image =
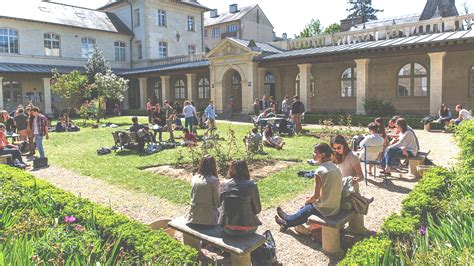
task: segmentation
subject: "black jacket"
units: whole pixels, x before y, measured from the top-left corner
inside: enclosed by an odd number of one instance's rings
[[[304,104],[300,101],[297,101],[293,103],[291,107],[292,114],[303,114],[301,113],[305,112],[305,108]]]
[[[252,180],[239,180],[231,179],[231,180],[221,185],[220,194],[220,199],[222,204],[220,212],[219,220],[218,222],[223,226],[227,225],[242,226],[258,226],[262,224],[260,220],[258,219],[257,214],[261,212],[261,207],[259,193],[257,186]]]

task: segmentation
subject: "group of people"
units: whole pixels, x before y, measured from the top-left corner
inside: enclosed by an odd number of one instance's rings
[[[285,143],[281,137],[275,135],[271,125],[267,124],[264,129],[263,134],[260,134],[257,127],[252,128],[251,132],[245,136],[243,140],[248,150],[255,153],[262,152],[262,147],[265,146],[270,148],[274,148],[278,150],[282,150]]]
[[[438,113],[439,117],[437,120],[437,122],[441,123],[446,126],[447,125],[451,124],[458,125],[463,121],[467,120],[472,119],[472,115],[468,110],[464,109],[462,105],[458,104],[455,108],[456,112],[458,112],[458,116],[457,118],[453,118],[450,108],[445,104],[443,103],[440,108],[440,109]]]
[[[41,158],[45,157],[45,154],[43,144],[43,139],[49,139],[48,130],[49,122],[46,116],[45,116],[40,112],[39,108],[29,104],[26,109],[22,106],[18,106],[16,110],[10,114],[6,111],[1,111],[0,120],[0,155],[12,155],[12,165],[22,167],[27,166],[22,159],[22,153],[19,147],[16,143],[10,143],[7,138],[15,133],[19,135],[20,144],[25,145],[26,147],[26,152],[29,152],[29,156],[33,156],[35,152],[35,148],[37,149]]]

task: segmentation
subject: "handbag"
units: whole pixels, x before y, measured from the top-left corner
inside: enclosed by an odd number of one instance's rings
[[[251,257],[252,265],[265,265],[277,262],[276,250],[276,246],[275,241],[272,235],[270,230],[266,230],[263,234],[266,240],[264,244],[251,253]]]

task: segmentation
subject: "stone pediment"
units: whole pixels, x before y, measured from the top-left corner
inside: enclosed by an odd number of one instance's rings
[[[226,39],[222,41],[219,44],[207,54],[207,58],[209,59],[221,57],[234,56],[250,55],[252,54],[257,55],[258,53],[254,51],[250,48],[243,45],[231,39]]]

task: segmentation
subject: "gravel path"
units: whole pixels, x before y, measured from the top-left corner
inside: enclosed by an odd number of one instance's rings
[[[48,168],[31,172],[37,177],[65,190],[111,208],[132,218],[147,224],[162,217],[176,217],[184,214],[187,207],[177,206],[157,197],[143,193],[132,191],[89,177],[79,175],[71,171],[54,166]],[[259,231],[271,230],[277,245],[277,254],[280,262],[285,265],[329,265],[337,263],[338,258],[327,256],[321,252],[321,244],[307,236],[301,236],[290,230],[284,233],[279,232],[279,228],[274,221],[275,209],[266,209],[259,216],[263,223]],[[368,234],[373,234],[380,229],[383,220],[393,212],[400,212],[401,202],[414,187],[417,181],[405,175],[396,174],[390,178],[387,186],[383,185],[383,180],[369,177],[369,185],[361,184],[360,188],[362,195],[373,196],[375,200],[370,206],[368,214],[365,218],[365,226],[369,230]],[[416,132],[423,150],[431,150],[430,158],[438,165],[449,166],[456,162],[456,156],[458,149],[453,140],[451,134],[426,132],[418,129]],[[291,201],[282,204],[283,209],[291,213],[296,211],[300,207],[307,193],[303,193]],[[342,241],[344,250],[351,246],[353,242],[361,238],[346,235]],[[310,126],[307,128],[316,128],[319,126]],[[312,188],[308,187],[308,193]]]

